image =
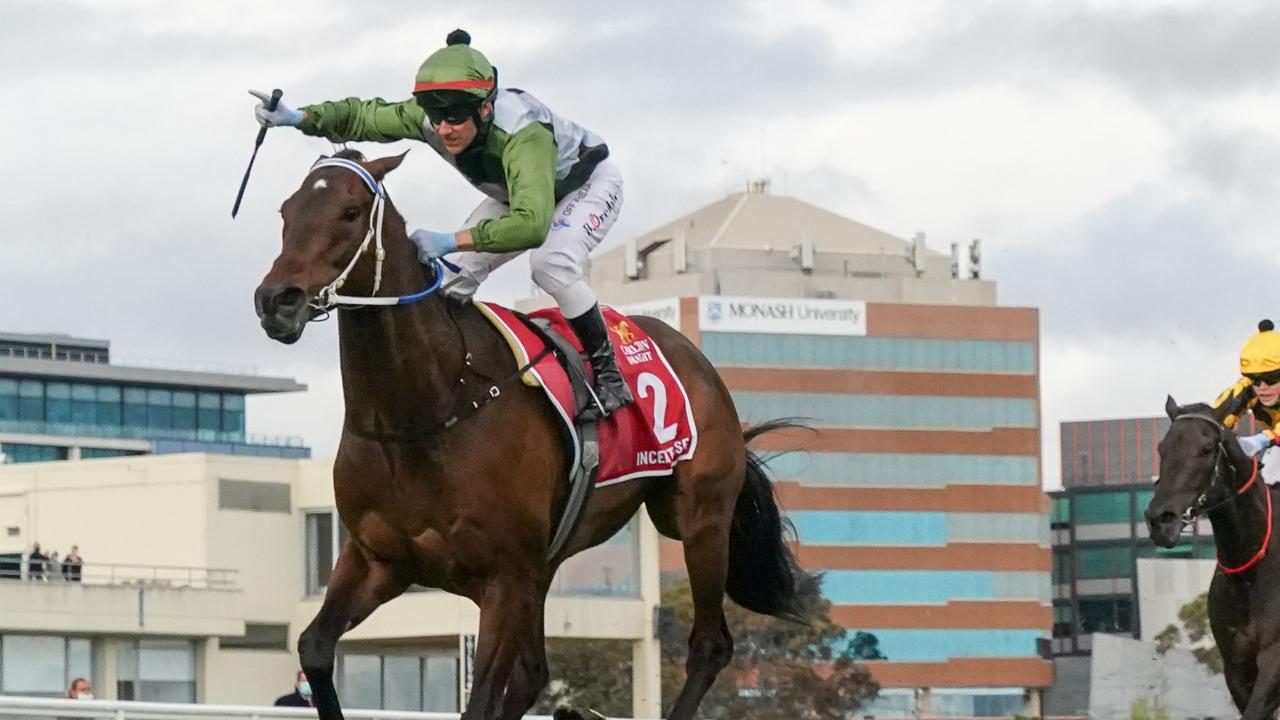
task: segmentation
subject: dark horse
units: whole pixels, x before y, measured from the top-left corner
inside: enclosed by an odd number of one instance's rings
[[[545,595],[559,562],[546,559],[553,528],[567,495],[566,466],[556,419],[541,390],[513,382],[518,370],[509,347],[477,309],[440,293],[408,305],[339,311],[338,324],[345,418],[333,474],[337,508],[350,537],[339,554],[322,607],[299,641],[299,652],[321,719],[342,718],[332,676],[339,636],[414,583],[466,596],[481,608],[473,688],[464,719],[521,718],[549,682],[543,635]],[[724,594],[750,610],[774,616],[804,617],[818,595],[817,579],[799,569],[783,538],[784,525],[767,474],[745,443],[778,423],[743,431],[728,389],[696,346],[663,322],[634,318],[657,341],[688,393],[700,438],[695,455],[667,475],[598,488],[562,558],[605,541],[629,521],[642,503],[662,535],[682,541],[695,606],[686,681],[667,717],[690,719],[706,691],[731,657],[733,644],[722,607]],[[366,161],[356,152],[337,153],[356,167],[317,166],[283,206],[283,249],[254,295],[261,324],[270,337],[289,344],[297,340],[339,277],[348,278],[341,289],[363,295],[406,296],[438,282],[439,269],[420,265],[400,215],[386,202],[384,224],[374,202],[384,177],[401,163],[402,156]],[[360,252],[375,230],[385,235],[385,268],[374,252]],[[485,388],[504,387],[491,401]]]
[[[1165,408],[1173,423],[1159,445],[1160,471],[1154,494],[1145,513],[1152,541],[1165,548],[1176,545],[1184,525],[1199,514],[1207,514],[1212,525],[1219,563],[1209,590],[1208,611],[1212,635],[1223,658],[1225,679],[1233,699],[1245,720],[1274,719],[1280,700],[1280,554],[1268,552],[1275,528],[1272,492],[1261,478],[1258,463],[1245,455],[1233,434],[1224,427],[1223,421],[1235,408],[1202,405],[1178,406],[1170,396]]]

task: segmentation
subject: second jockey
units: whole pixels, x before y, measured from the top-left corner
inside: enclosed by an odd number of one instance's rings
[[[623,181],[603,139],[568,119],[555,115],[535,97],[515,88],[498,88],[496,70],[480,52],[470,47],[470,35],[457,29],[448,36],[446,46],[431,54],[418,69],[412,98],[396,102],[350,98],[293,109],[281,103],[269,112],[261,102],[254,113],[262,126],[294,126],[306,134],[324,137],[333,142],[422,140],[486,196],[457,233],[418,229],[410,235],[423,262],[449,254],[462,271],[449,291],[469,298],[493,269],[529,250],[532,281],[554,298],[585,349],[594,373],[594,389],[604,415],[634,401],[619,370],[595,293],[584,280],[583,267],[590,252],[602,241],[618,216],[623,200]],[[250,91],[265,102],[266,94]]]
[[[1280,332],[1276,332],[1271,320],[1262,320],[1258,326],[1259,332],[1250,338],[1241,350],[1240,359],[1241,380],[1222,392],[1212,405],[1217,408],[1229,403],[1229,413],[1224,424],[1229,428],[1235,428],[1239,414],[1250,411],[1264,430],[1254,435],[1239,437],[1239,443],[1247,455],[1255,456],[1276,443],[1280,429]]]

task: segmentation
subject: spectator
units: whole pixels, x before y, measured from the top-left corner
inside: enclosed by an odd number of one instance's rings
[[[86,679],[81,677],[73,680],[67,692],[67,697],[72,699],[85,700],[90,700],[94,699],[90,682]]]
[[[63,561],[62,568],[63,578],[69,582],[80,582],[83,561],[78,551],[78,546],[73,545],[69,553]]]
[[[46,562],[45,572],[48,579],[52,581],[62,580],[62,565],[59,557],[59,553],[55,550],[49,556]]]
[[[44,580],[44,566],[48,558],[41,551],[39,542],[33,544],[32,550],[28,557],[28,579],[34,581]]]
[[[311,688],[304,671],[299,670],[295,679],[295,691],[275,699],[274,706],[300,707],[313,707],[312,693]]]

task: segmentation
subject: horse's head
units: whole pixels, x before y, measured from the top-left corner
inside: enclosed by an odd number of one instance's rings
[[[1166,403],[1166,412],[1173,422],[1158,446],[1160,465],[1154,494],[1145,512],[1151,540],[1161,547],[1172,547],[1177,544],[1185,522],[1200,513],[1231,500],[1240,481],[1236,476],[1236,467],[1244,455],[1233,436],[1223,425],[1223,420],[1233,411],[1228,402],[1217,408],[1202,404],[1180,406],[1169,396]]]
[[[367,161],[355,150],[342,150],[333,157],[346,162],[346,166],[325,166],[325,158],[307,175],[302,184],[282,205],[283,229],[282,251],[255,292],[255,309],[268,336],[285,343],[293,343],[300,337],[307,323],[321,311],[312,304],[324,288],[344,282],[360,256],[376,254],[363,252],[373,232],[381,227],[381,215],[375,212],[375,201],[383,193],[381,183],[386,174],[398,167],[404,155]]]

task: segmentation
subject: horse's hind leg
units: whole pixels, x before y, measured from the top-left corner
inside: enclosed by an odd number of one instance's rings
[[[722,461],[709,468],[705,459],[700,464],[697,457],[677,467],[675,477],[678,489],[674,504],[675,520],[683,546],[692,594],[694,617],[690,636],[685,682],[668,716],[669,720],[688,720],[693,717],[701,700],[719,673],[731,661],[733,642],[724,613],[723,604],[728,567],[729,536],[735,505],[745,474],[744,459],[730,460],[722,456]]]
[[[1273,644],[1259,653],[1257,660],[1258,676],[1248,700],[1248,704],[1242,713],[1242,720],[1271,720],[1276,717],[1277,709],[1280,709],[1280,644]]]
[[[349,540],[341,552],[334,567],[321,609],[299,639],[298,646],[301,666],[312,688],[314,702],[321,720],[339,720],[343,717],[333,680],[336,645],[342,634],[362,621],[380,605],[404,591],[406,584],[397,580],[389,567],[382,563],[370,560],[358,546]]]

